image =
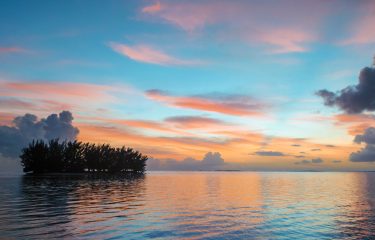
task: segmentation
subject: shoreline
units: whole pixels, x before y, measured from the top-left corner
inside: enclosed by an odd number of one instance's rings
[[[100,172],[93,173],[95,172],[85,173],[42,173],[38,174],[18,172],[0,172],[0,177],[28,176],[32,177],[41,176],[46,176],[44,177],[53,176],[139,176],[146,175],[149,173],[174,173],[172,172],[179,173],[237,173],[247,173],[245,172],[254,173],[375,173],[375,170],[361,171],[330,171],[332,170],[324,171],[316,171],[302,170],[298,171],[278,170],[272,171],[260,170],[214,170],[210,171],[204,170],[196,170],[192,171],[182,170],[149,170],[142,173],[125,173],[127,174],[119,173],[114,174],[110,173]]]

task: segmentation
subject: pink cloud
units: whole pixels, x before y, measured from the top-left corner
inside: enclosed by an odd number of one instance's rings
[[[355,135],[363,133],[364,130],[369,127],[374,127],[375,125],[375,118],[373,115],[367,114],[351,114],[353,115],[347,114],[341,114],[333,116],[334,124],[337,126],[345,127],[350,135]]]
[[[34,108],[35,106],[35,104],[25,101],[17,99],[9,98],[11,99],[0,99],[0,106],[7,106],[7,108],[14,109],[19,109],[17,108],[26,109]]]
[[[310,33],[294,29],[275,29],[275,30],[259,34],[256,38],[261,42],[271,45],[272,49],[270,52],[271,53],[279,54],[293,52],[305,52],[309,50],[303,45],[310,42],[311,42],[315,39]]]
[[[17,81],[1,80],[0,78],[0,111],[16,113],[22,114],[31,111],[36,114],[43,114],[63,110],[88,111],[107,106],[107,105],[117,101],[117,95],[124,92],[130,92],[126,87],[122,88],[118,86],[110,86],[95,84],[84,83],[62,82],[28,81]]]
[[[299,1],[265,2],[229,1],[171,1],[165,0],[145,7],[142,11],[144,15],[158,19],[178,27],[189,33],[192,33],[216,25],[220,25],[217,31],[220,35],[227,39],[234,38],[252,45],[255,44],[267,45],[272,49],[267,52],[276,54],[294,52],[304,52],[309,50],[306,45],[319,38],[319,27],[332,8],[332,2],[324,1]],[[155,9],[158,5],[157,11],[145,11],[146,8]]]
[[[0,54],[15,53],[22,53],[27,52],[27,50],[23,48],[19,47],[0,47]]]
[[[125,127],[127,129],[133,129],[140,130],[142,133],[145,129],[148,134],[150,131],[154,132],[172,134],[178,134],[178,136],[199,136],[202,135],[202,132],[210,134],[220,130],[223,131],[225,130],[230,131],[237,129],[243,129],[240,126],[232,124],[213,118],[198,116],[179,116],[169,117],[161,121],[148,120],[134,119],[119,119],[111,118],[95,117],[91,117],[79,116],[83,119],[100,123],[109,126]],[[198,130],[199,134],[198,135],[194,130]]]
[[[227,147],[231,143],[231,139],[223,139],[219,140],[216,138],[176,136],[169,137],[163,136],[148,136],[121,128],[117,127],[111,127],[89,124],[77,124],[80,130],[79,139],[81,140],[93,142],[107,142],[120,145],[126,142],[130,145],[139,148],[149,148],[150,146],[162,150],[174,149],[172,150],[178,149],[179,154],[187,156],[187,154],[191,154],[191,152],[201,150],[206,151],[206,149],[219,149]]]
[[[16,116],[14,113],[2,112],[0,112],[0,125],[11,125],[11,124],[13,120]]]
[[[161,10],[161,6],[160,2],[156,2],[152,5],[147,6],[143,8],[142,7],[142,12],[147,13],[152,13],[157,12]]]
[[[375,33],[374,29],[375,21],[375,2],[373,1],[369,1],[365,3],[367,4],[360,5],[362,6],[359,10],[359,14],[360,16],[354,23],[351,27],[350,31],[352,35],[345,40],[341,42],[341,43],[345,45],[350,44],[368,44],[375,43]]]
[[[176,58],[161,51],[145,45],[139,45],[131,46],[122,44],[114,43],[110,43],[110,47],[115,51],[135,61],[143,62],[152,64],[165,65],[198,65],[203,62],[196,61],[186,60]]]
[[[0,99],[0,108],[2,111],[15,112],[20,112],[22,113],[26,111],[39,111],[52,112],[72,109],[73,107],[72,105],[56,101],[50,100],[45,100],[41,99],[37,100],[30,100],[26,101],[21,99],[13,98],[7,98],[3,99]]]
[[[81,83],[65,82],[46,82],[42,81],[28,82],[15,81],[15,82],[0,81],[0,92],[2,96],[17,97],[33,97],[42,98],[45,96],[49,96],[52,98],[56,97],[69,98],[73,97],[77,100],[79,99],[84,100],[82,99],[90,100],[94,98],[109,99],[113,98],[107,92],[115,89],[109,86],[92,84]]]
[[[147,6],[142,9],[142,12],[147,14],[154,15],[159,18],[176,26],[188,32],[192,32],[205,26],[211,24],[218,22],[224,17],[230,17],[228,12],[234,10],[238,10],[238,4],[231,4],[222,2],[222,1],[213,3],[201,2],[196,3],[190,2],[179,2],[165,1],[161,3],[160,2]],[[218,13],[222,13],[221,15]]]
[[[146,92],[146,96],[151,99],[156,101],[163,102],[169,105],[177,107],[212,112],[220,113],[229,115],[242,116],[250,116],[263,115],[265,114],[261,111],[265,108],[265,104],[260,103],[253,99],[249,98],[245,96],[230,96],[222,98],[213,98],[201,96],[186,96],[188,97],[171,96],[161,91],[157,90],[151,90]]]

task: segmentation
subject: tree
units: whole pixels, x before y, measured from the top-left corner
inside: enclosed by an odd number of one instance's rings
[[[82,172],[85,170],[85,166],[87,166],[86,162],[85,155],[84,156],[85,151],[81,142],[75,141],[74,142],[70,142],[64,143],[64,150],[63,154],[64,162],[64,170],[67,172]]]
[[[47,144],[40,140],[36,141],[33,140],[29,145],[29,146],[23,149],[21,155],[20,154],[21,162],[23,167],[23,171],[26,172],[41,173],[46,172],[45,166],[47,165],[49,149]]]
[[[148,157],[133,149],[124,147],[118,148],[112,147],[108,144],[97,145],[89,143],[84,143],[76,141],[68,142],[60,142],[57,138],[46,143],[41,140],[34,141],[22,150],[22,154],[20,156],[24,172],[40,173],[63,172],[71,173],[92,172],[106,172],[113,173],[136,172],[143,173],[145,170],[146,162]]]

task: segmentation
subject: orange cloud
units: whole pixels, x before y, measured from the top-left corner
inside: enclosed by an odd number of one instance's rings
[[[63,82],[25,81],[12,81],[0,79],[0,111],[11,112],[17,114],[23,114],[31,111],[35,114],[40,115],[48,114],[52,112],[67,110],[73,110],[84,111],[93,110],[105,106],[110,103],[117,102],[116,94],[124,92],[129,92],[129,89],[125,87],[108,86],[96,84],[83,83]]]
[[[308,139],[296,138],[270,137],[258,132],[254,132],[243,130],[225,130],[213,131],[214,137],[201,135],[191,136],[185,136],[180,134],[168,136],[158,135],[147,135],[127,128],[129,123],[138,128],[148,128],[153,126],[160,127],[159,125],[145,121],[143,124],[141,121],[126,120],[124,125],[111,126],[107,124],[90,124],[82,123],[78,124],[80,131],[79,140],[101,143],[108,142],[115,145],[125,145],[133,147],[140,150],[146,154],[156,158],[168,158],[183,159],[187,157],[192,157],[197,158],[209,151],[220,151],[228,162],[239,162],[255,164],[264,167],[277,165],[286,166],[289,164],[294,165],[294,162],[305,159],[322,158],[328,163],[332,160],[342,159],[342,156],[347,156],[356,149],[356,146],[350,145],[335,145],[323,144],[312,142]],[[283,155],[276,158],[273,156],[257,156],[250,153],[259,152],[281,152]],[[298,144],[300,147],[292,147],[291,144]],[[345,161],[341,164],[344,166],[348,163]],[[320,151],[312,151],[312,149],[320,149]],[[161,125],[163,129],[165,125]]]
[[[88,106],[94,104],[93,99],[95,99],[95,105],[98,105],[102,103],[114,102],[116,99],[115,95],[122,92],[127,92],[131,91],[126,87],[112,86],[84,83],[61,82],[31,81],[8,81],[0,79],[0,96],[12,99],[14,105],[17,101],[19,107],[21,102],[37,105],[39,109],[45,106],[49,109],[52,107],[54,108],[65,107],[69,108],[75,106],[79,106],[83,105]]]
[[[370,127],[374,127],[375,125],[375,123],[371,124],[365,123],[361,123],[363,124],[358,124],[349,126],[347,129],[348,130],[348,134],[352,135],[353,136],[359,135],[364,133],[366,129]]]
[[[125,56],[135,61],[148,63],[168,66],[169,65],[198,65],[203,63],[199,61],[184,60],[176,58],[165,53],[161,51],[145,45],[139,45],[131,46],[122,44],[114,43],[110,43],[110,47],[115,51],[120,54]]]
[[[160,2],[157,2],[152,5],[147,6],[143,8],[142,7],[142,12],[147,13],[154,13],[160,11],[162,7],[161,6]]]
[[[262,111],[265,107],[265,105],[258,102],[245,96],[229,96],[226,98],[217,99],[213,98],[212,99],[204,97],[195,96],[189,97],[182,97],[170,96],[163,92],[158,90],[150,90],[146,92],[146,96],[153,100],[166,103],[173,106],[183,108],[206,111],[238,116],[250,116],[263,115]]]
[[[218,140],[213,138],[181,137],[147,136],[142,134],[129,131],[118,127],[82,124],[78,124],[80,131],[79,140],[101,143],[108,142],[117,145],[126,145],[141,149],[153,149],[153,157],[176,157],[176,156],[168,154],[168,152],[177,152],[176,155],[181,156],[191,156],[195,157],[204,153],[209,149],[218,149],[216,150],[226,149],[227,144],[230,144],[230,140]],[[145,152],[145,154],[152,154],[148,152]],[[155,151],[156,148],[159,151]]]
[[[359,114],[339,114],[334,117],[337,122],[336,124],[355,123],[371,122],[375,123],[375,118],[373,115]]]
[[[362,134],[366,128],[371,127],[375,127],[375,117],[371,115],[363,114],[352,114],[354,115],[346,114],[340,114],[335,116],[334,115],[335,122],[336,120],[335,124],[338,126],[342,126],[346,127],[349,134],[354,136],[355,135]]]
[[[112,98],[107,92],[115,88],[108,86],[91,84],[67,82],[10,82],[0,81],[0,92],[2,96],[8,96],[15,97],[13,96],[26,97],[42,97],[46,95],[57,96],[67,98],[71,98],[71,97],[89,100],[95,98],[109,99]]]
[[[205,117],[195,116],[179,116],[171,117],[167,118],[162,121],[141,120],[137,119],[116,119],[97,117],[90,117],[80,116],[80,119],[87,121],[94,122],[105,126],[124,127],[127,129],[135,129],[140,131],[149,135],[151,130],[161,133],[167,133],[168,135],[172,135],[176,134],[179,136],[189,137],[193,137],[202,136],[202,134],[207,135],[217,134],[218,131],[238,131],[242,129],[241,127],[236,125],[227,123],[217,119]],[[156,134],[153,132],[152,135]]]

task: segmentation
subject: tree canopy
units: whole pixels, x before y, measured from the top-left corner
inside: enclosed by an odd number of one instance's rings
[[[77,141],[61,141],[55,139],[48,142],[41,140],[34,140],[26,147],[22,151],[20,158],[24,173],[71,173],[94,172],[103,172],[114,173],[131,172],[144,173],[148,157],[131,148],[121,147],[113,147],[108,144],[104,144],[98,145],[90,143],[85,143]]]

